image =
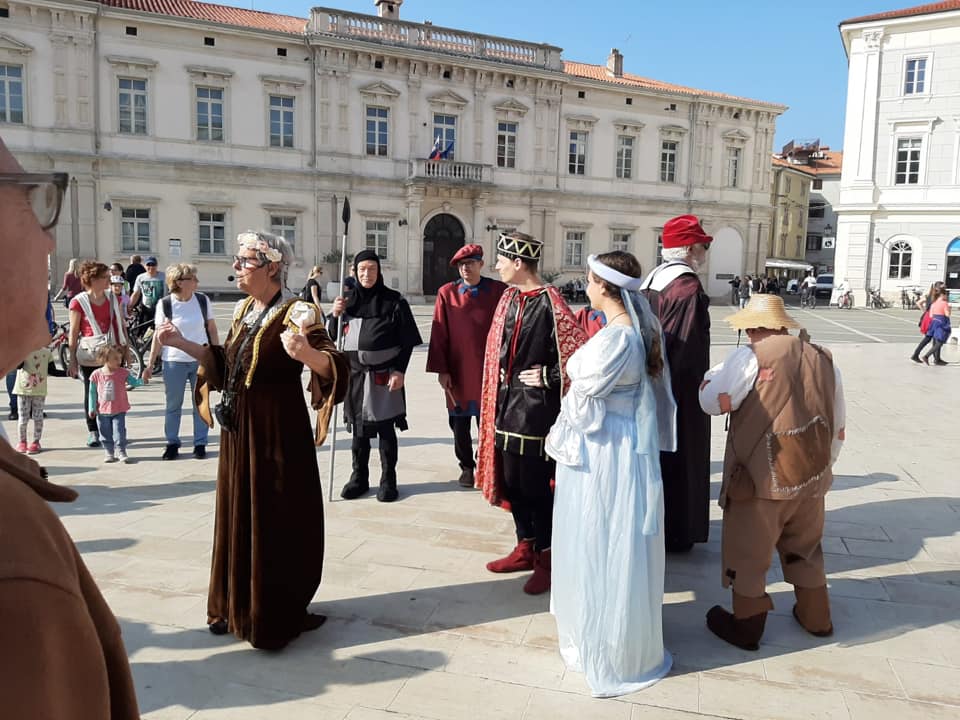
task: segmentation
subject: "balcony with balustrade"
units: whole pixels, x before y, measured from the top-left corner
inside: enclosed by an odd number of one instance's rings
[[[312,8],[306,34],[316,41],[325,36],[330,37],[367,41],[419,50],[425,50],[471,58],[505,63],[562,72],[561,48],[553,46],[485,35],[435,26],[321,7]]]
[[[426,182],[444,184],[486,185],[493,183],[493,167],[485,164],[442,159],[412,159],[410,163],[408,182]]]

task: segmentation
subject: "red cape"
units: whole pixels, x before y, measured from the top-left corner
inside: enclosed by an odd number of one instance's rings
[[[475,479],[476,487],[482,490],[485,498],[493,505],[509,510],[510,506],[503,493],[503,480],[496,471],[495,454],[495,424],[499,378],[500,351],[506,315],[511,302],[521,291],[515,287],[509,287],[500,298],[487,338],[484,361],[479,438],[478,463]],[[566,373],[567,362],[571,355],[587,341],[587,335],[579,325],[557,289],[547,284],[545,288],[551,301],[554,315],[557,346],[563,384],[558,390],[564,396],[569,388],[569,379]]]

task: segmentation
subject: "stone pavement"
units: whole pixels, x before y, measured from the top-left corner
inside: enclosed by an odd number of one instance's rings
[[[907,361],[907,343],[859,344],[855,333],[832,348],[844,375],[849,410],[848,439],[827,504],[825,548],[836,634],[822,641],[804,633],[791,618],[792,594],[782,581],[771,587],[775,605],[760,652],[739,651],[712,637],[703,624],[709,606],[730,600],[720,586],[719,509],[712,507],[711,542],[682,557],[669,556],[664,613],[665,640],[676,661],[670,676],[648,690],[612,701],[591,699],[581,675],[563,669],[546,596],[528,598],[521,590],[523,576],[491,576],[483,564],[513,546],[510,515],[487,505],[478,492],[458,489],[452,443],[434,375],[424,375],[425,349],[416,351],[408,378],[411,430],[400,437],[400,502],[383,506],[372,497],[326,505],[326,570],[313,609],[331,616],[324,628],[301,637],[280,654],[257,651],[231,637],[213,637],[204,628],[217,450],[214,434],[209,459],[161,463],[163,394],[158,382],[134,392],[128,423],[133,466],[101,465],[102,451],[85,449],[78,382],[52,379],[42,461],[55,480],[80,491],[77,502],[57,508],[123,627],[144,718],[179,720],[263,718],[338,720],[488,719],[795,718],[931,720],[960,717],[960,491],[956,467],[956,402],[960,395],[960,367],[918,367]],[[334,487],[338,491],[349,471],[349,437],[340,429]],[[715,421],[712,445],[714,498],[718,490],[724,437],[722,420]],[[324,484],[330,450],[318,454]],[[427,308],[417,308],[418,319],[429,325]],[[770,581],[783,578],[775,564]],[[718,360],[730,346],[715,347]]]

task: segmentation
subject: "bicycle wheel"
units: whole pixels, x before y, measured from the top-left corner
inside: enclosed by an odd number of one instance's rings
[[[144,366],[144,362],[142,350],[135,346],[130,346],[128,349],[128,354],[127,358],[128,362],[128,368],[131,374],[138,379],[142,377]]]
[[[808,308],[813,310],[816,306],[817,302],[816,295],[812,293],[808,301]]]
[[[58,353],[61,366],[64,371],[68,370],[71,358],[70,353],[69,344],[66,342],[62,342],[58,350]]]

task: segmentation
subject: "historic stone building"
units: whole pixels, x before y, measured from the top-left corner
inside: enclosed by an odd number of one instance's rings
[[[898,300],[901,288],[945,280],[952,290],[951,299],[960,300],[960,79],[960,0],[947,1],[843,21],[840,30],[849,63],[844,153],[839,197],[835,277],[847,277],[854,288],[879,288],[888,299]]]
[[[0,0],[0,122],[5,140],[29,168],[67,170],[73,179],[57,235],[56,278],[70,256],[124,259],[132,253],[158,255],[161,265],[182,258],[199,264],[203,287],[224,290],[236,233],[249,228],[269,228],[293,240],[298,258],[290,286],[301,285],[311,264],[325,261],[339,244],[342,197],[351,200],[350,253],[368,245],[382,253],[387,284],[413,296],[429,295],[451,275],[446,262],[462,242],[479,242],[491,252],[499,229],[518,228],[546,240],[543,270],[571,278],[582,274],[587,254],[617,247],[631,250],[648,269],[657,261],[659,229],[673,215],[692,211],[716,238],[703,279],[712,295],[726,295],[728,276],[763,269],[771,222],[769,161],[777,118],[784,106],[648,80],[623,71],[623,56],[614,49],[603,66],[565,61],[556,47],[400,20],[401,0],[376,2],[379,17],[316,7],[306,20],[185,0]]]

